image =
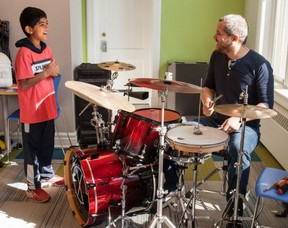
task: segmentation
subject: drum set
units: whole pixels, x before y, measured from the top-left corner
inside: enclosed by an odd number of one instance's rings
[[[118,77],[118,71],[136,69],[133,65],[117,61],[97,64],[100,68],[113,71],[112,78],[106,85],[101,87],[78,81],[68,81],[64,84],[76,95],[92,104],[94,110],[92,114],[91,123],[95,128],[97,145],[89,148],[71,147],[67,150],[64,160],[64,177],[66,188],[66,194],[70,207],[77,222],[82,226],[88,226],[101,223],[105,220],[109,227],[115,227],[121,220],[121,227],[128,227],[133,222],[129,216],[151,211],[156,202],[157,211],[148,227],[160,227],[164,224],[172,228],[176,226],[163,213],[163,208],[165,197],[167,193],[163,188],[164,177],[163,170],[164,158],[176,161],[179,165],[194,164],[194,171],[192,195],[190,199],[183,201],[185,193],[179,193],[178,199],[181,199],[182,215],[180,223],[188,219],[195,221],[195,213],[197,178],[197,165],[203,162],[212,152],[216,152],[226,148],[229,140],[229,135],[221,130],[208,127],[200,127],[196,125],[183,124],[181,116],[177,111],[165,109],[165,105],[168,92],[197,94],[201,94],[203,88],[187,83],[165,79],[147,78],[134,78],[129,80],[129,85],[158,90],[161,101],[161,108],[150,108],[135,110],[135,107],[112,89],[114,80]],[[248,113],[243,110],[243,105],[238,106],[218,107],[219,112],[227,115],[244,117]],[[111,110],[118,111],[114,121],[106,124],[97,110],[98,106]],[[255,118],[268,118],[274,116],[274,111],[267,109],[253,111],[250,105],[248,116],[254,115]]]

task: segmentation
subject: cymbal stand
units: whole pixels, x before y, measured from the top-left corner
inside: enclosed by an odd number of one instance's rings
[[[114,71],[111,76],[111,79],[106,81],[106,85],[104,87],[103,84],[100,88],[101,91],[105,91],[116,92],[116,90],[113,90],[114,80],[118,78],[118,71]],[[108,127],[107,131],[108,133],[108,139],[110,139],[110,134],[112,131],[112,110],[108,110],[108,121],[109,121],[111,122],[107,123]]]
[[[172,222],[165,216],[163,216],[163,197],[164,193],[163,184],[163,176],[164,178],[163,171],[163,163],[165,146],[164,141],[164,137],[167,130],[165,125],[164,127],[164,110],[167,94],[167,90],[163,91],[161,91],[161,101],[162,105],[161,118],[160,139],[159,152],[159,162],[158,179],[157,200],[157,212],[152,221],[149,227],[151,228],[156,226],[157,224],[157,228],[161,228],[163,223],[165,223],[168,227],[172,228],[176,228]]]
[[[102,116],[97,110],[97,107],[94,103],[93,108],[93,114],[92,112],[93,117],[91,120],[91,125],[95,127],[96,133],[96,137],[98,145],[103,146],[108,145],[107,139],[105,138],[105,134],[107,133],[109,139],[109,132],[108,127],[105,126],[105,122],[103,121]]]
[[[105,86],[101,86],[102,91],[103,90],[107,90],[112,91],[114,90],[112,89],[114,84],[114,80],[117,79],[119,74],[118,75],[118,71],[114,71],[111,75],[111,79],[109,81],[108,79]]]
[[[218,226],[217,224],[221,224],[222,222],[226,217],[229,210],[232,206],[234,202],[234,209],[232,219],[232,227],[237,227],[238,214],[238,210],[239,200],[241,196],[240,191],[241,174],[243,163],[243,157],[244,153],[243,151],[244,145],[244,141],[246,122],[246,117],[245,117],[241,119],[242,126],[241,133],[240,148],[238,154],[238,159],[237,163],[234,164],[234,167],[236,167],[237,177],[236,188],[233,193],[233,194],[229,200],[228,199],[227,205],[222,215],[222,218],[216,225],[217,228]],[[243,106],[248,105],[248,86],[246,86],[246,91],[240,94],[240,98],[238,99],[243,99]]]

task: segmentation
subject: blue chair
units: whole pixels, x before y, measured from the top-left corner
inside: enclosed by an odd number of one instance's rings
[[[62,76],[60,75],[56,76],[58,77],[54,77],[53,81],[55,94],[56,98],[56,103],[58,115],[57,119],[60,115],[61,113],[61,108],[59,104],[58,97],[58,90]]]
[[[284,177],[288,176],[288,172],[283,170],[268,167],[263,170],[260,174],[256,182],[255,191],[257,199],[256,198],[256,203],[254,211],[253,219],[252,221],[251,228],[254,227],[256,221],[258,216],[257,213],[259,205],[260,199],[263,198],[268,198],[283,202],[288,203],[288,192],[287,192],[282,195],[278,194],[276,188],[271,186]]]
[[[55,93],[56,99],[56,103],[58,115],[56,119],[54,120],[57,120],[59,117],[62,118],[61,113],[61,109],[58,98],[58,90],[62,76],[60,75],[56,76],[58,77],[54,77],[53,81]],[[56,125],[56,122],[55,123],[55,127],[56,133],[58,137],[59,141],[60,142],[62,151],[64,156],[65,156],[65,150],[60,136]],[[70,142],[70,145],[72,145],[72,143],[70,139],[70,137],[68,133],[69,132],[65,132],[67,133],[67,136]],[[63,118],[61,122],[63,123]]]
[[[18,109],[16,110],[8,116],[7,121],[8,119],[8,131],[11,136],[17,130],[17,141],[13,143],[12,144],[9,150],[8,152],[7,150],[7,163],[11,162],[10,161],[9,155],[13,148],[13,147],[17,147],[18,149],[23,146],[22,145],[20,139],[20,125],[21,127],[20,120],[20,109]],[[10,121],[17,121],[17,129],[13,130],[12,132],[10,129]],[[8,148],[7,149],[8,151]]]
[[[8,129],[10,133],[10,121],[18,121],[18,125],[17,129],[18,129],[17,134],[17,146],[21,145],[20,142],[20,126],[21,128],[20,119],[20,109],[18,109],[8,116]],[[58,97],[58,90],[62,76],[60,75],[56,77],[54,77],[53,81],[56,98],[56,103],[58,115],[57,118],[61,115],[61,108],[59,104]],[[55,130],[62,148],[63,153],[65,156],[65,151],[59,133],[55,123]],[[9,163],[9,154],[11,151],[8,151],[7,154],[7,160]],[[13,131],[9,134],[13,134],[16,130],[14,131]],[[11,146],[11,150],[12,150],[13,146]],[[71,144],[71,141],[69,137],[69,139]],[[66,134],[69,136],[68,133]],[[15,145],[14,142],[13,145]]]

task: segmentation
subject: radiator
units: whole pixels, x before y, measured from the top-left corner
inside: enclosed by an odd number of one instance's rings
[[[281,106],[276,103],[275,102],[274,109],[278,114],[278,115],[272,118],[268,119],[262,119],[261,122],[261,139],[260,139],[262,143],[271,153],[283,167],[286,170],[288,170],[288,111]]]

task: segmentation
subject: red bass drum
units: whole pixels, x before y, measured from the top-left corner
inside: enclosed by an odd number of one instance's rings
[[[127,188],[127,191],[125,196],[126,200],[125,212],[134,207],[142,207],[144,211],[150,208],[154,200],[156,193],[156,181],[154,177],[153,167],[149,165],[138,166],[131,160],[119,156],[110,150],[91,148],[82,150],[77,147],[67,150],[65,157],[64,176],[65,184],[67,189],[66,193],[69,203],[71,209],[75,218],[81,226],[87,226],[104,220],[121,214],[121,206],[122,192],[121,185],[123,181],[123,170],[128,167],[128,174],[124,182]]]

